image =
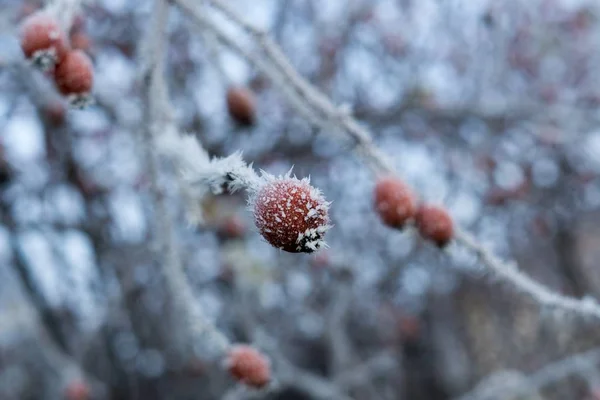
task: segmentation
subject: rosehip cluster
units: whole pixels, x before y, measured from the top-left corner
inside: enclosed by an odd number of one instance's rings
[[[255,388],[261,388],[265,386],[270,382],[271,378],[270,362],[266,357],[257,350],[247,345],[239,344],[234,346],[229,350],[225,362],[225,366],[233,377],[237,380]]]
[[[326,201],[321,192],[312,186],[307,178],[300,180],[288,175],[280,178],[267,178],[267,182],[262,185],[251,199],[250,203],[254,213],[255,223],[261,234],[270,244],[285,251],[295,253],[311,253],[325,246],[323,236],[330,229],[328,211],[330,203]]]
[[[374,207],[384,224],[396,229],[401,229],[409,222],[414,221],[421,236],[436,243],[439,247],[443,247],[449,243],[453,237],[454,233],[453,221],[447,211],[440,207],[424,204],[418,204],[417,198],[413,193],[409,186],[396,177],[388,176],[379,179],[374,189]]]
[[[70,43],[65,33],[56,19],[46,11],[39,11],[30,15],[23,20],[20,31],[21,47],[26,58],[30,60],[34,65],[52,74],[58,91],[66,97],[73,106],[80,107],[88,104],[93,83],[93,66],[89,57],[80,49],[81,43]]]

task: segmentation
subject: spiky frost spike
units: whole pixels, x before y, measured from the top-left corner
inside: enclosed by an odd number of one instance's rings
[[[261,234],[270,244],[285,251],[295,253],[310,253],[327,246],[323,239],[326,232],[331,228],[328,213],[330,203],[326,201],[320,190],[310,185],[310,181],[307,177],[301,180],[291,176],[291,171],[284,176],[276,177],[263,173],[264,183],[256,193],[250,196],[249,202],[255,218],[255,223]]]

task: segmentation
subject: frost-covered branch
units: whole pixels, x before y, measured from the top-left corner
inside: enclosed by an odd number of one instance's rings
[[[89,1],[85,0],[51,0],[46,4],[45,10],[56,18],[64,32],[68,32],[73,24],[74,19],[81,11],[82,5]]]
[[[195,137],[191,135],[180,134],[174,129],[169,129],[156,137],[156,145],[160,152],[170,158],[179,170],[183,179],[195,192],[200,198],[207,188],[215,194],[219,194],[226,190],[233,192],[244,189],[254,191],[261,185],[261,179],[253,169],[252,165],[248,165],[244,162],[241,152],[237,152],[227,157],[215,157],[211,159]]]
[[[547,306],[566,311],[570,311],[583,316],[591,316],[596,318],[600,318],[600,306],[596,300],[590,297],[586,297],[579,299],[562,295],[541,284],[519,270],[517,264],[503,261],[467,232],[463,231],[459,231],[455,233],[455,240],[467,248],[476,253],[481,261],[494,275],[511,284],[513,288],[527,295],[543,306]]]
[[[505,372],[500,374],[496,373],[486,378],[476,386],[476,388],[468,393],[455,400],[486,400],[515,398],[520,395],[526,395],[540,390],[546,386],[564,379],[576,374],[583,374],[597,365],[600,361],[600,349],[595,348],[585,352],[572,355],[555,362],[549,364],[540,369],[536,372],[528,376],[523,376],[518,373]]]
[[[262,30],[247,22],[243,16],[222,0],[206,0],[214,7],[221,12],[253,38],[262,54],[255,53],[245,45],[241,45],[216,24],[200,12],[199,5],[192,0],[172,0],[184,9],[204,28],[210,30],[221,43],[239,54],[276,83],[294,106],[301,104],[299,111],[304,115],[310,115],[309,121],[325,131],[339,131],[356,142],[355,150],[360,156],[365,156],[371,166],[380,174],[396,174],[388,159],[373,143],[370,132],[365,128],[343,107],[338,107],[323,93],[300,75],[287,58],[279,46]],[[578,299],[557,294],[549,288],[533,280],[521,271],[513,264],[499,259],[486,250],[484,246],[467,233],[459,231],[455,237],[455,241],[478,254],[482,263],[487,269],[539,303],[583,315],[600,318],[600,307],[596,301],[590,298]]]
[[[158,181],[158,166],[157,151],[154,139],[167,130],[175,130],[168,113],[169,105],[167,90],[164,78],[164,60],[166,41],[166,26],[168,15],[168,3],[164,0],[156,0],[146,40],[146,57],[143,74],[145,107],[147,125],[144,130],[143,140],[151,183],[150,191],[156,208],[157,220],[155,233],[160,240],[160,252],[163,256],[162,270],[177,311],[183,319],[193,337],[185,337],[185,341],[191,341],[185,346],[191,348],[192,343],[201,339],[206,339],[210,341],[210,348],[219,352],[225,352],[229,345],[229,340],[207,319],[193,295],[184,273],[181,255],[174,236],[174,224]]]

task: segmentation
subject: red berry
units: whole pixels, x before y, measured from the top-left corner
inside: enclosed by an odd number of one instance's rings
[[[93,66],[89,57],[82,50],[74,50],[67,53],[63,60],[56,66],[54,77],[56,85],[59,91],[64,95],[71,97],[71,103],[76,106],[87,104],[88,97],[93,85]]]
[[[219,232],[225,237],[231,239],[240,238],[244,236],[246,232],[246,226],[244,222],[240,217],[236,215],[232,215],[224,219],[221,224],[219,228]]]
[[[227,106],[231,118],[241,125],[248,126],[254,124],[256,115],[256,108],[254,95],[251,91],[244,87],[230,87],[227,92]]]
[[[71,94],[81,94],[90,92],[93,85],[93,67],[90,59],[82,50],[74,50],[67,53],[63,60],[57,66],[54,76],[56,84],[60,92],[66,95]]]
[[[34,64],[44,69],[50,69],[63,59],[68,50],[68,42],[65,34],[59,24],[57,20],[48,14],[40,11],[33,14],[24,19],[21,25],[20,35],[21,45],[23,52],[27,58],[32,60]]]
[[[270,364],[267,358],[257,350],[247,345],[240,344],[232,347],[227,356],[225,364],[230,373],[235,379],[255,388],[261,388],[268,384],[271,378]]]
[[[308,179],[301,180],[287,176],[278,179],[272,178],[260,188],[251,201],[254,206],[255,223],[261,234],[270,244],[285,251],[295,253],[303,252],[310,253],[315,251],[324,246],[323,236],[330,227],[328,213],[329,204],[318,189],[311,186]]]
[[[444,208],[428,205],[422,205],[417,213],[416,220],[417,226],[422,237],[430,240],[436,243],[440,247],[445,246],[452,238],[454,234],[453,222],[449,214]]]
[[[65,396],[66,400],[89,400],[91,395],[89,386],[85,382],[81,381],[71,381],[67,386],[65,390]]]
[[[374,202],[375,208],[381,219],[387,225],[394,228],[402,228],[409,219],[414,218],[417,208],[416,199],[409,187],[400,180],[394,177],[386,177],[378,180],[374,192]]]

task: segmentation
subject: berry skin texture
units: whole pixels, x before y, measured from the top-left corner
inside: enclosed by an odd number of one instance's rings
[[[385,177],[378,180],[374,192],[374,206],[383,223],[393,228],[399,229],[403,227],[407,221],[415,217],[417,209],[416,198],[409,187],[399,179],[394,177]]]
[[[256,388],[261,388],[265,386],[270,382],[271,378],[270,362],[265,356],[251,346],[239,344],[232,347],[228,353],[225,361],[225,365],[231,375],[237,380],[244,383],[249,386]]]
[[[227,92],[226,100],[229,114],[232,119],[242,126],[250,126],[254,124],[256,117],[256,103],[254,95],[250,90],[244,87],[230,87]]]
[[[444,208],[430,205],[422,205],[417,213],[416,222],[418,229],[422,237],[432,241],[440,247],[443,247],[447,245],[453,237],[454,233],[453,221],[448,213]]]
[[[61,28],[57,20],[46,13],[40,11],[32,14],[25,18],[21,24],[20,33],[20,41],[22,50],[26,58],[31,60],[33,64],[45,70],[51,70],[59,62],[63,59],[67,52],[69,47],[66,35]]]
[[[64,58],[57,66],[54,74],[55,82],[59,91],[64,95],[79,94],[85,94],[91,91],[93,84],[93,68],[92,63],[88,56],[81,50],[74,50],[68,52]]]
[[[250,201],[254,209],[255,223],[261,234],[270,244],[285,251],[293,253],[311,253],[326,245],[323,239],[324,234],[330,229],[328,212],[329,204],[318,189],[311,186],[308,179],[299,179],[287,176],[278,178],[270,177]]]

